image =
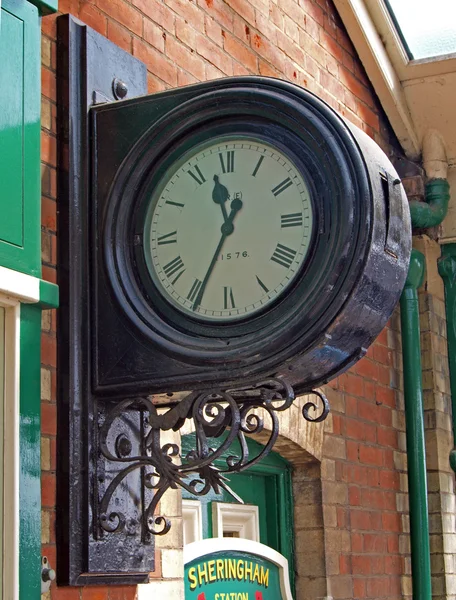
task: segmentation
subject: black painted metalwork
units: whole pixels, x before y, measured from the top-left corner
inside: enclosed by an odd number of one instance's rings
[[[180,487],[192,494],[202,496],[213,490],[218,494],[224,488],[238,501],[243,502],[229,487],[228,475],[242,472],[263,459],[272,449],[279,434],[279,423],[276,413],[289,409],[295,400],[293,388],[283,379],[269,379],[249,388],[224,391],[212,390],[189,394],[179,402],[165,408],[155,405],[152,397],[129,398],[115,405],[106,414],[100,415],[99,438],[98,478],[104,485],[98,484],[98,502],[95,517],[99,529],[98,536],[102,532],[115,534],[127,531],[130,535],[140,527],[143,543],[150,543],[152,534],[163,535],[168,533],[172,523],[164,516],[155,514],[158,505],[167,489]],[[116,493],[132,472],[141,472],[136,482],[140,489],[129,491],[145,498],[149,493],[150,501],[144,503],[140,520],[132,521],[115,506]],[[178,444],[162,443],[160,433],[171,430],[178,431],[188,420],[193,421],[196,441],[195,448],[182,457]],[[321,391],[312,391],[321,401],[305,403],[302,413],[305,419],[312,422],[324,421],[329,412],[329,403]],[[268,439],[257,456],[250,458],[245,436],[252,436],[264,430],[265,416],[269,417]],[[225,468],[215,467],[214,462],[231,449],[236,440],[239,449],[227,455]],[[136,420],[125,417],[132,414],[140,414],[138,432]],[[111,478],[105,475],[112,471]]]
[[[118,77],[132,97],[147,93],[147,71],[143,64],[70,15],[58,17],[58,99],[59,209],[58,280],[61,300],[58,315],[58,362],[57,511],[58,584],[84,585],[89,584],[131,584],[147,582],[154,567],[153,539],[145,552],[141,534],[134,534],[133,522],[141,517],[141,498],[130,494],[129,487],[123,486],[118,490],[117,501],[128,518],[125,538],[100,534],[93,518],[97,486],[102,485],[103,473],[98,470],[99,481],[94,475],[98,452],[96,418],[108,406],[91,395],[91,362],[89,358],[90,336],[89,332],[91,295],[88,283],[89,240],[88,191],[90,187],[90,164],[88,111],[95,103],[115,101],[113,80]],[[116,447],[120,455],[128,451],[128,443],[120,439]],[[135,420],[139,432],[140,416],[131,413],[128,418]],[[131,475],[127,483],[133,489],[135,475]]]
[[[145,65],[68,14],[58,20],[59,196],[59,282],[61,294],[59,321],[58,500],[59,584],[134,584],[148,581],[154,566],[154,534],[166,534],[171,524],[154,510],[167,489],[181,486],[200,496],[212,489],[229,488],[227,475],[245,470],[270,451],[278,434],[278,413],[290,407],[296,394],[306,394],[350,367],[363,354],[389,318],[402,289],[410,254],[410,226],[405,194],[388,159],[368,137],[342,120],[332,109],[306,90],[282,81],[259,77],[228,78],[138,98],[147,88]],[[144,219],[154,192],[167,169],[195,145],[221,135],[249,136],[270,144],[290,156],[308,186],[313,208],[312,244],[293,284],[262,312],[233,322],[208,323],[178,311],[158,292],[144,264]],[[182,457],[178,445],[162,442],[162,432],[179,429],[192,418],[196,433],[196,448]],[[260,456],[249,456],[244,436],[261,432],[264,415],[270,420],[268,439]],[[330,407],[322,394],[314,392],[321,400],[304,404],[303,417],[311,421],[324,420]],[[225,469],[216,469],[213,462],[231,448]]]

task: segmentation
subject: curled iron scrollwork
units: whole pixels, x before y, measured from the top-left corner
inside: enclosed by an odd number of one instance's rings
[[[166,490],[179,487],[196,496],[203,496],[212,490],[218,495],[224,489],[237,500],[243,502],[229,486],[228,475],[242,472],[259,462],[272,450],[279,434],[279,421],[277,413],[289,409],[295,400],[293,387],[284,380],[271,378],[246,389],[216,390],[190,394],[174,406],[163,408],[155,405],[152,397],[130,398],[119,403],[99,420],[98,445],[100,456],[105,465],[114,465],[110,479],[98,488],[98,501],[94,511],[99,530],[107,534],[134,531],[140,526],[142,538],[146,543],[154,535],[165,535],[171,528],[170,520],[156,512]],[[128,477],[134,473],[138,474],[141,489],[137,494],[141,508],[140,520],[127,518],[116,505],[115,498],[118,486],[127,486]],[[195,433],[195,447],[183,456],[178,444],[162,442],[163,432],[179,430],[187,420],[192,420]],[[322,422],[329,414],[329,404],[324,394],[315,390],[309,393],[318,397],[318,402],[306,402],[302,409],[303,418],[311,422]],[[258,454],[250,456],[246,437],[261,434],[262,445]],[[133,414],[139,414],[137,421],[128,417]],[[122,421],[122,431],[115,425]],[[98,481],[103,482],[105,478],[99,474]]]

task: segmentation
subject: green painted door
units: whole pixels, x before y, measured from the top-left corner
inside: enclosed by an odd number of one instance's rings
[[[271,452],[267,457],[244,473],[227,476],[229,480],[228,485],[243,501],[247,505],[258,506],[260,542],[271,547],[286,557],[289,563],[291,587],[294,592],[294,556],[292,487],[291,482],[291,465],[276,453]],[[207,495],[200,497],[183,491],[183,499],[200,500],[202,511],[202,526],[204,539],[214,537],[213,504],[217,502],[239,504],[227,491],[223,490],[219,495],[212,491]],[[184,436],[182,443],[182,452],[184,456],[195,447],[194,434]],[[262,448],[259,443],[247,439],[250,456],[257,456]],[[226,459],[229,454],[236,454],[236,448],[231,448],[230,452],[220,458],[216,463],[219,468],[226,469]]]
[[[40,236],[40,25],[37,7],[24,0],[2,0],[0,20],[0,73],[3,84],[0,88],[0,178],[1,184],[0,195],[0,265],[39,277],[41,273]]]

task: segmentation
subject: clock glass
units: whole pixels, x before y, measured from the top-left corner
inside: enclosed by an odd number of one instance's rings
[[[295,280],[305,260],[311,242],[314,219],[310,192],[302,173],[284,151],[258,138],[237,136],[221,136],[192,148],[168,168],[152,194],[146,214],[143,244],[146,264],[153,282],[163,297],[177,309],[196,319],[215,322],[233,321],[249,317],[274,303]]]

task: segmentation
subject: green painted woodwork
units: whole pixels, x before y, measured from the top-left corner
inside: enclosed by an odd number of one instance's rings
[[[40,287],[40,301],[39,303],[42,309],[57,308],[59,304],[59,287],[55,284],[42,280],[41,279],[39,283]]]
[[[442,246],[442,255],[438,262],[438,266],[439,272],[444,282],[447,326],[447,335],[448,355],[452,404],[453,426],[454,447],[450,454],[450,465],[456,473],[456,244],[447,244]]]
[[[39,277],[41,273],[40,228],[40,46],[40,25],[37,7],[23,0],[2,0],[0,26],[0,60],[2,80],[8,83],[0,87],[0,179],[2,183],[0,194],[0,265]]]
[[[280,571],[279,567],[269,560],[250,553],[231,550],[232,551],[215,552],[194,560],[185,566],[184,584],[185,588],[185,600],[232,600],[265,600],[269,598],[276,600],[289,600],[282,594]]]
[[[0,581],[3,581],[3,541],[4,537],[3,516],[3,499],[4,487],[3,483],[4,479],[3,469],[4,463],[3,447],[4,425],[4,409],[5,405],[4,392],[4,378],[5,356],[5,312],[4,308],[0,307]],[[3,600],[3,586],[0,582],[0,596],[0,600]]]
[[[40,15],[44,16],[50,14],[54,13],[58,11],[58,0],[27,0],[32,4],[36,6],[40,12]]]
[[[418,290],[423,281],[425,265],[424,255],[416,250],[412,250],[411,260],[405,287],[400,300],[404,381],[407,452],[410,512],[410,526],[413,594],[414,600],[431,600],[431,581],[430,552],[427,489],[422,379]]]
[[[446,216],[448,208],[448,204],[450,196],[449,191],[449,182],[445,179],[430,179],[426,185],[425,192],[425,202],[413,201],[409,202],[412,223],[412,227],[422,229],[436,226],[440,224]]]
[[[41,506],[40,483],[40,356],[41,310],[40,306],[22,304],[20,311],[21,320],[20,339],[20,418],[19,424],[20,446],[20,472],[19,477],[20,485],[19,494],[20,520],[19,543],[20,550],[19,565],[19,586],[20,600],[39,600],[41,592],[40,576],[41,558]]]
[[[22,163],[23,115],[23,90],[22,83],[24,75],[23,52],[24,25],[23,21],[7,11],[3,10],[1,25],[0,46],[0,62],[3,66],[3,76],[9,84],[0,88],[0,105],[2,109],[0,115],[0,126],[2,138],[0,148],[0,177],[6,185],[2,192],[4,199],[2,206],[2,218],[0,222],[0,239],[4,242],[17,246],[23,246],[23,204],[24,200],[22,188],[23,184]]]
[[[228,485],[247,503],[259,506],[260,522],[260,542],[271,547],[287,558],[290,568],[290,583],[293,593],[295,588],[294,557],[294,530],[291,467],[290,463],[273,451],[266,458],[243,473],[228,476],[229,481]],[[225,491],[218,495],[212,490],[208,495],[200,497],[191,495],[184,490],[183,497],[200,501],[202,505],[203,523],[203,538],[212,537],[212,502],[236,503],[233,497]],[[182,454],[184,455],[196,446],[194,433],[183,437],[182,442]],[[226,468],[226,459],[228,455],[239,454],[238,449],[234,443],[229,452],[221,456],[215,463],[219,468]],[[247,439],[250,457],[257,456],[260,452],[262,446],[253,440]]]

